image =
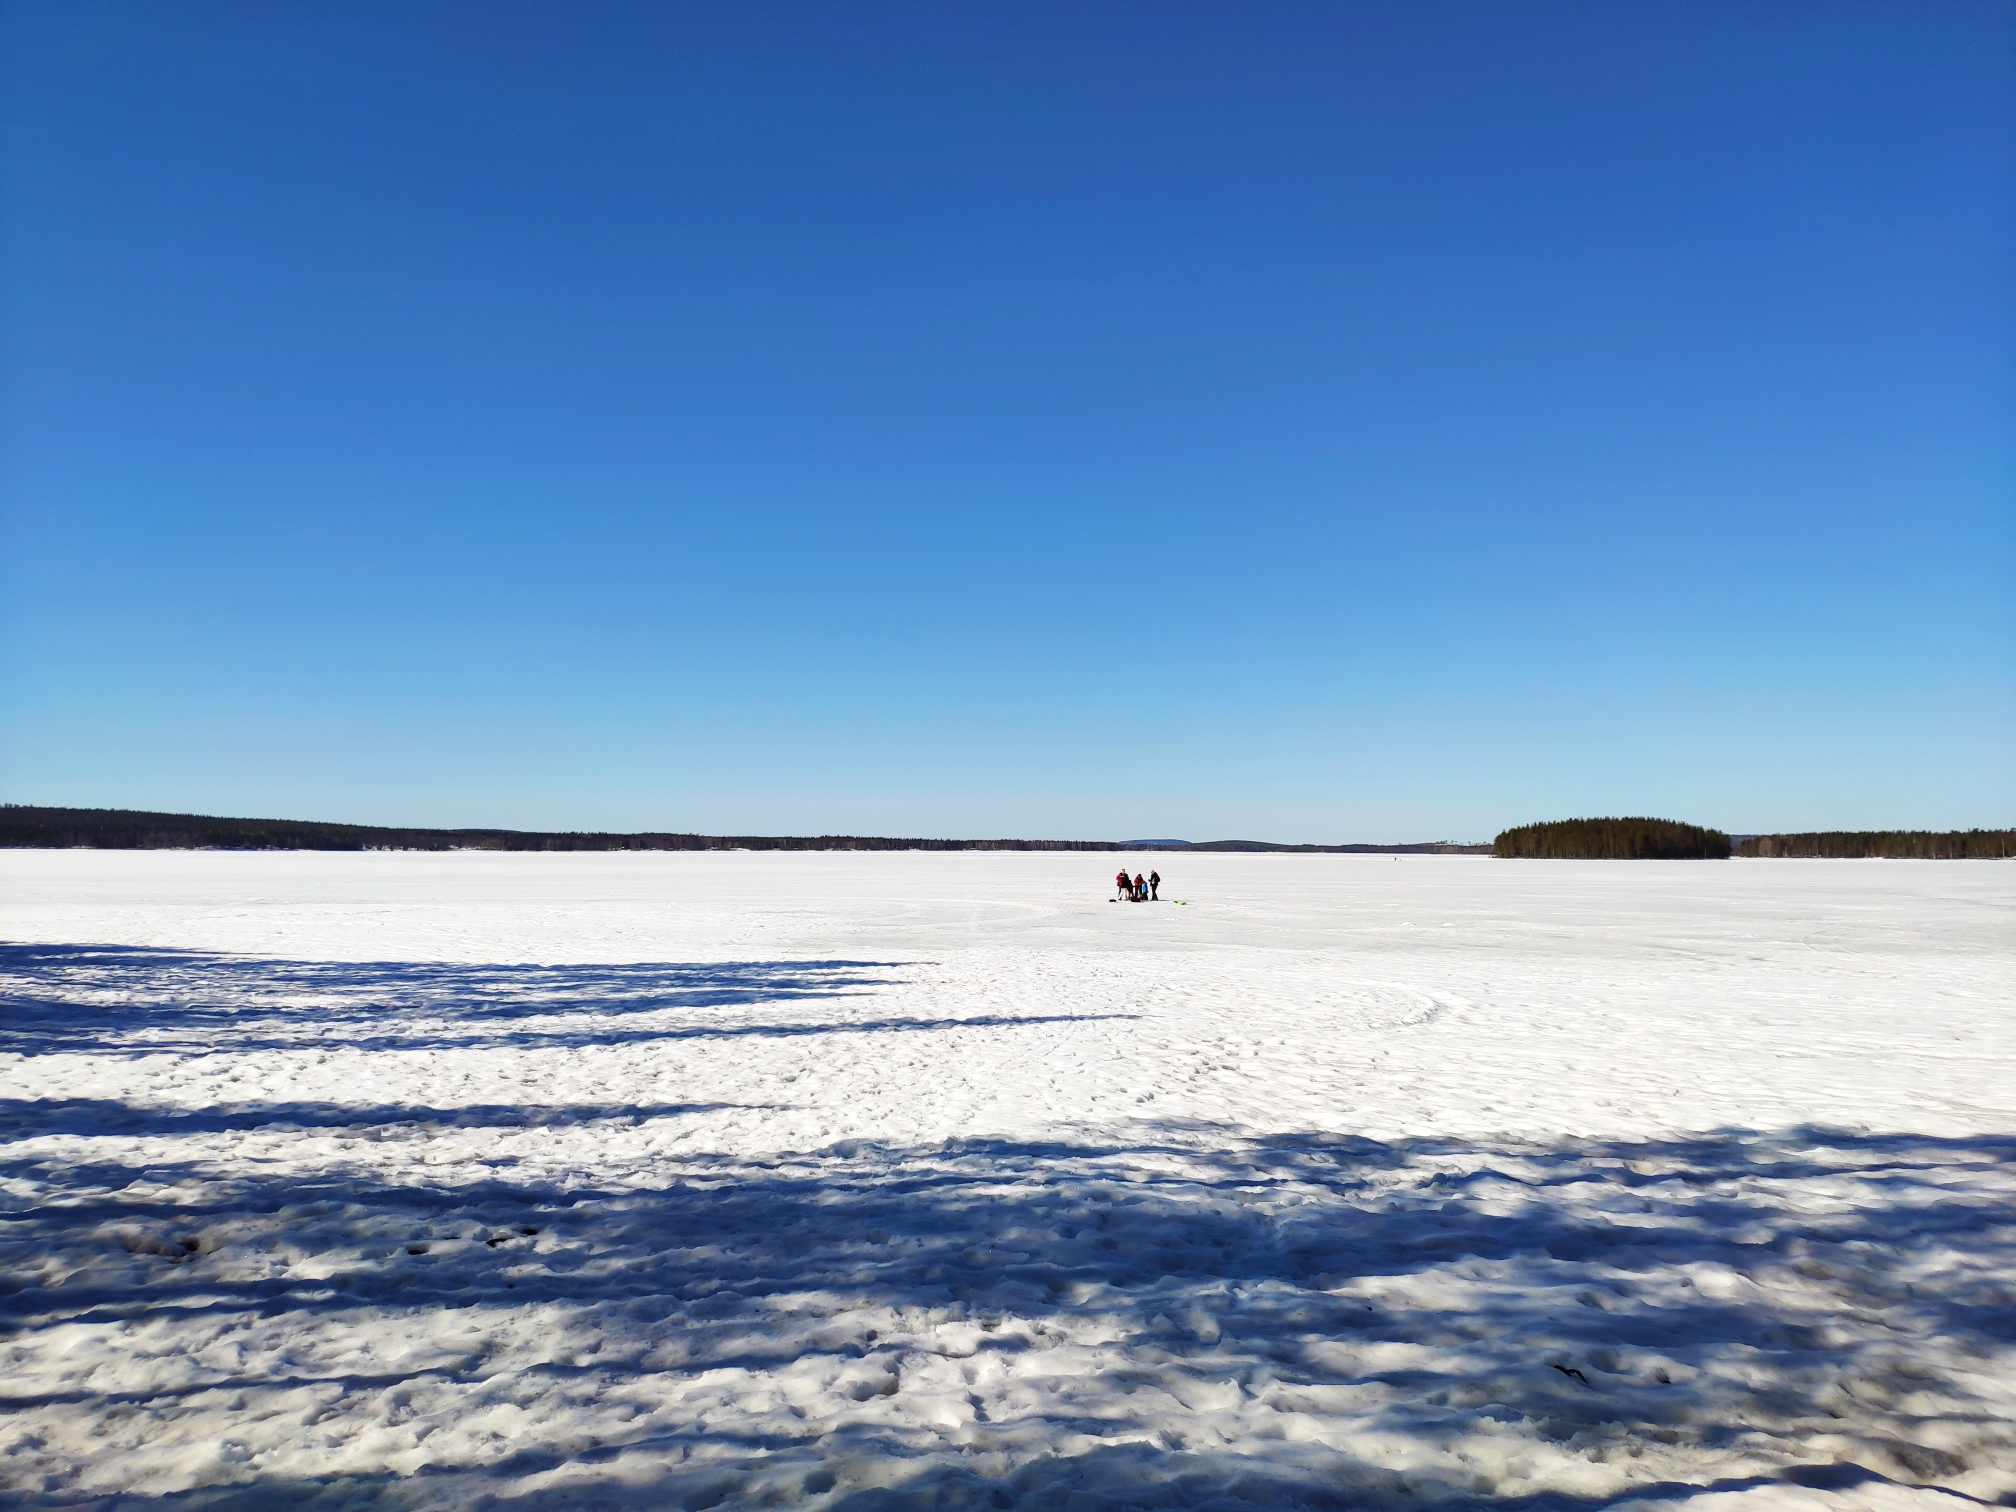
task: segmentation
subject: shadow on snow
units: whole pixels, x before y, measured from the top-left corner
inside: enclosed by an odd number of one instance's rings
[[[1148,1123],[1098,1139],[952,1141],[927,1149],[851,1144],[765,1160],[682,1158],[646,1187],[490,1179],[456,1166],[438,1182],[140,1157],[29,1143],[37,1136],[217,1133],[401,1126],[546,1126],[682,1117],[704,1104],[433,1108],[303,1103],[178,1113],[97,1099],[1,1105],[0,1180],[15,1194],[0,1225],[0,1338],[18,1347],[54,1328],[182,1327],[250,1342],[277,1319],[295,1348],[184,1352],[173,1376],[135,1389],[85,1374],[41,1395],[0,1383],[8,1409],[172,1413],[178,1402],[311,1389],[335,1399],[452,1399],[448,1420],[500,1401],[588,1410],[601,1392],[672,1403],[710,1382],[800,1369],[861,1412],[616,1417],[592,1434],[425,1457],[404,1474],[308,1481],[223,1465],[205,1490],[107,1498],[104,1507],[678,1507],[811,1504],[850,1512],[923,1507],[1597,1507],[1761,1486],[1941,1482],[2016,1451],[2007,1429],[1951,1405],[1965,1375],[2005,1370],[2016,1335],[2016,1242],[2003,1181],[2016,1140],[1806,1131],[1551,1144],[1301,1136],[1253,1140],[1235,1130]],[[422,1039],[448,1024],[572,1014],[616,1015],[845,997],[888,983],[894,962],[611,967],[314,966],[178,953],[38,948],[7,950],[6,1048],[144,1050],[138,1030],[168,1031],[218,1049],[304,1041],[275,1029],[314,1018],[350,1043],[377,1044],[402,1017]],[[1773,1476],[1644,1479],[1600,1496],[1499,1490],[1427,1452],[1481,1431],[1612,1462],[1648,1445],[1705,1458],[1749,1444],[1782,1466]],[[927,1442],[872,1415],[950,1358],[916,1342],[950,1330],[965,1360],[1041,1364],[1060,1340],[1104,1351],[1091,1375],[1023,1414],[975,1415]],[[457,1314],[483,1319],[536,1311],[540,1324],[516,1355],[317,1356],[315,1333]],[[1374,1430],[1425,1455],[1409,1468],[1288,1432],[1340,1391],[1364,1393]],[[1235,1441],[1203,1431],[1212,1392],[1270,1430]],[[781,1030],[918,1026],[884,1020]]]
[[[560,1308],[566,1321],[549,1354],[507,1371],[473,1359],[373,1370],[204,1370],[174,1387],[8,1397],[16,1411],[55,1401],[162,1406],[195,1394],[319,1386],[347,1395],[447,1384],[522,1401],[596,1381],[693,1381],[708,1372],[779,1372],[818,1358],[871,1396],[894,1394],[913,1357],[879,1337],[873,1321],[898,1315],[972,1324],[972,1355],[1026,1355],[1041,1334],[1095,1321],[1116,1352],[1092,1396],[1043,1427],[1083,1439],[1080,1449],[999,1461],[930,1454],[869,1422],[689,1424],[422,1466],[415,1478],[220,1487],[123,1505],[429,1506],[488,1487],[504,1507],[693,1506],[810,1500],[852,1511],[935,1506],[1400,1506],[1468,1502],[1577,1508],[1624,1498],[1486,1496],[1462,1477],[1188,1441],[1169,1426],[1186,1388],[1227,1381],[1291,1414],[1302,1395],[1344,1385],[1399,1394],[1388,1432],[1433,1438],[1438,1423],[1522,1425],[1548,1443],[1619,1452],[1640,1441],[1712,1451],[1761,1433],[1786,1447],[1790,1480],[1823,1485],[1948,1479],[1971,1468],[1944,1418],[1909,1403],[1928,1389],[1924,1350],[1960,1369],[1993,1370],[2016,1335],[2009,1212],[1951,1181],[1955,1168],[2008,1163],[2013,1142],[1807,1132],[1533,1148],[1309,1137],[1197,1149],[1196,1130],[1142,1128],[1139,1139],[1108,1144],[971,1140],[925,1151],[872,1148],[700,1167],[645,1191],[498,1182],[434,1186],[58,1160],[21,1150],[0,1175],[39,1187],[42,1201],[5,1224],[10,1254],[65,1253],[63,1274],[42,1285],[15,1267],[0,1299],[0,1325],[13,1339],[54,1326],[199,1319],[214,1334],[284,1317],[292,1328],[466,1308]],[[323,1274],[243,1274],[247,1259],[321,1251]],[[1743,1389],[1701,1387],[1703,1366],[1736,1350],[1748,1362]],[[1437,1305],[1392,1282],[1474,1285],[1463,1301]],[[1632,1486],[1630,1497],[1690,1495],[1753,1481]],[[1783,1200],[1788,1185],[1819,1180],[1840,1196],[1823,1207]],[[880,1484],[834,1482],[831,1465],[875,1465]],[[1786,1302],[1816,1283],[1837,1295],[1820,1311]],[[1801,1464],[1803,1441],[1854,1444]],[[1866,1324],[1861,1341],[1843,1345],[1837,1312]],[[1012,1445],[1018,1425],[1004,1420],[974,1431]],[[519,1482],[566,1470],[565,1490]],[[599,1109],[546,1109],[543,1117],[610,1116]]]
[[[812,961],[574,965],[301,962],[214,953],[108,946],[0,945],[0,1053],[78,1052],[135,1054],[302,1049],[410,1050],[491,1047],[539,1049],[681,1040],[995,1028],[1127,1015],[1018,1015],[957,1018],[863,1018],[765,1023],[661,1021],[627,1028],[623,1020],[645,1015],[707,1014],[710,1010],[864,998],[901,981],[902,962]]]

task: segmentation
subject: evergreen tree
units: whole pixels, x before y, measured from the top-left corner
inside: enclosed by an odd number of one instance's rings
[[[1631,817],[1568,820],[1527,825],[1503,831],[1494,840],[1493,853],[1500,858],[1537,859],[1727,859],[1731,853],[1730,837],[1719,831],[1669,820]]]

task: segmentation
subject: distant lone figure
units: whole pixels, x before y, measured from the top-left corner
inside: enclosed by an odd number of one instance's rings
[[[1160,901],[1158,892],[1160,879],[1159,872],[1151,871],[1147,879],[1149,890],[1149,901]]]

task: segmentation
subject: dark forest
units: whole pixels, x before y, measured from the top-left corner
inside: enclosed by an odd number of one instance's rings
[[[1746,857],[1969,859],[2016,857],[2016,830],[1975,830],[1945,832],[1899,831],[1855,832],[1817,832],[1755,836],[1741,840],[1736,853]]]
[[[1506,830],[1496,837],[1492,853],[1501,858],[1530,859],[1727,859],[1732,852],[1729,837],[1720,831],[1668,820],[1632,817],[1581,819],[1532,824]]]

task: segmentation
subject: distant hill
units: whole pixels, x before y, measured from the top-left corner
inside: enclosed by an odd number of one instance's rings
[[[1502,858],[1533,859],[1727,859],[1732,852],[1729,837],[1722,832],[1674,821],[1637,817],[1570,820],[1527,825],[1503,831],[1494,840],[1493,853]]]
[[[8,804],[0,807],[0,848],[383,850],[605,851],[672,850],[1173,851],[1183,850],[1354,853],[1483,853],[1488,847],[1439,843],[1404,845],[1281,845],[1259,842],[1112,841],[900,838],[851,836],[716,836],[682,833],[527,832],[498,829],[437,829],[386,827],[305,821],[235,818],[106,809],[80,809]]]
[[[1736,853],[1745,857],[1968,859],[2016,857],[2016,830],[1976,830],[1943,832],[1895,831],[1869,832],[1815,832],[1741,837]]]

